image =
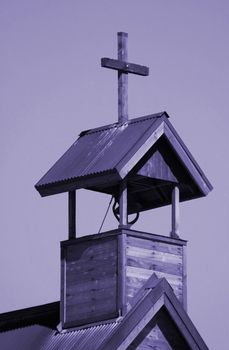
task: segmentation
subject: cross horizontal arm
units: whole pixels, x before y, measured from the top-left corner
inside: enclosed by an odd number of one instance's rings
[[[101,61],[101,66],[115,70],[121,71],[124,73],[130,73],[143,76],[148,76],[149,74],[149,68],[145,66],[135,64],[127,62],[114,59],[104,58],[102,58]]]

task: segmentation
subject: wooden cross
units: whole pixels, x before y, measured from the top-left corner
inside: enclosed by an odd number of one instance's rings
[[[128,119],[128,73],[145,76],[149,76],[149,69],[148,67],[130,63],[128,61],[127,44],[128,34],[123,32],[118,32],[118,60],[114,59],[104,58],[101,59],[101,66],[107,68],[113,69],[118,71],[118,119],[119,123],[125,123]]]
[[[123,32],[118,32],[118,60],[114,59],[104,58],[101,59],[101,66],[107,68],[119,71],[118,72],[118,123],[125,123],[128,119],[128,73],[145,76],[149,76],[149,69],[148,67],[128,62],[127,44],[128,34]],[[123,179],[120,184],[119,203],[120,227],[124,227],[128,226],[128,214],[127,191],[127,179]]]

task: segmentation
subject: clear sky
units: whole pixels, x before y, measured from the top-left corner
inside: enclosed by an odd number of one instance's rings
[[[67,194],[42,199],[33,187],[37,181],[76,139],[80,131],[117,121],[117,77],[114,71],[100,68],[100,57],[117,58],[116,32],[123,31],[129,32],[129,61],[150,66],[150,77],[129,76],[129,106],[130,118],[167,110],[172,123],[214,186],[214,190],[205,198],[181,204],[181,237],[188,240],[188,309],[191,317],[210,349],[226,349],[228,345],[229,282],[228,277],[229,255],[229,218],[228,114],[229,90],[229,2],[225,0],[156,0],[105,0],[39,0],[0,0],[0,112],[1,124],[0,148],[1,160],[0,183],[1,188],[0,205],[0,313],[59,300],[60,267],[59,241],[67,239]],[[97,233],[109,201],[109,197],[81,190],[77,194],[77,235]],[[170,207],[145,213],[134,228],[160,234],[170,234]],[[115,228],[117,224],[110,213],[104,229]]]

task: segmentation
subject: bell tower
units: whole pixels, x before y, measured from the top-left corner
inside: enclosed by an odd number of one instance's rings
[[[35,186],[42,197],[64,192],[68,192],[69,214],[68,240],[61,242],[61,292],[60,315],[62,329],[68,329],[121,318],[132,308],[137,294],[154,274],[159,278],[163,277],[168,281],[180,303],[187,309],[186,264],[186,241],[179,237],[179,206],[181,202],[205,196],[212,190],[212,186],[170,122],[168,114],[163,112],[132,119],[128,118],[128,73],[146,76],[150,73],[148,67],[128,62],[127,41],[128,37],[126,33],[118,33],[118,59],[101,58],[102,67],[116,70],[118,74],[118,122],[113,124],[81,132],[78,139],[42,178]],[[117,227],[109,231],[77,238],[75,213],[76,209],[76,191],[82,188],[108,194],[113,198],[113,212],[118,221]],[[171,229],[167,236],[149,232],[142,232],[132,228],[142,211],[155,209],[167,205],[171,205]],[[129,220],[129,214],[134,214],[135,218],[131,223]]]

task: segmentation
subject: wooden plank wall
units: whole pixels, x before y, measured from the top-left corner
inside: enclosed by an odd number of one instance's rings
[[[138,175],[140,175],[153,178],[155,179],[159,179],[171,182],[178,182],[177,178],[174,175],[172,171],[169,166],[168,166],[161,153],[157,150],[156,150],[152,156],[147,161],[138,172]]]
[[[150,350],[154,349],[167,350],[172,350],[171,346],[169,344],[158,326],[156,325],[149,333],[144,339],[139,346],[137,346],[136,350]]]
[[[167,242],[160,242],[128,235],[126,242],[126,278],[127,302],[131,300],[151,275],[155,272],[159,278],[165,277],[172,287],[178,299],[183,303],[183,267],[182,263],[183,259],[183,247],[179,245],[175,245]]]
[[[66,246],[65,288],[65,324],[72,324],[77,325],[94,322],[101,319],[111,318],[117,316],[118,309],[117,304],[117,240],[112,237],[110,238],[79,242],[77,244]]]

